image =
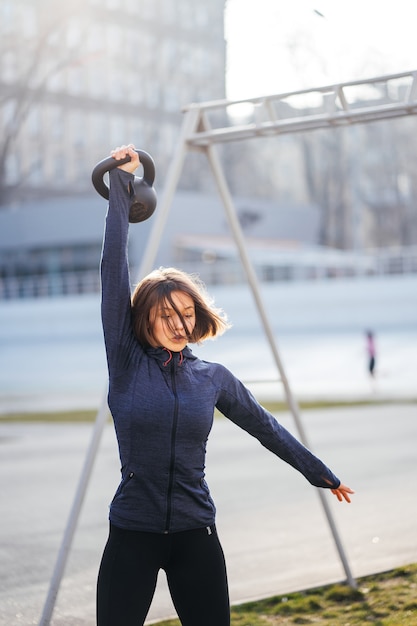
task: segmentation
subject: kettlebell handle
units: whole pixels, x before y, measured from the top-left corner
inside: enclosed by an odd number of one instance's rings
[[[104,198],[108,200],[109,198],[109,189],[103,178],[107,172],[123,164],[130,162],[131,158],[129,155],[122,159],[117,160],[112,157],[108,157],[99,162],[94,168],[92,174],[92,183],[97,192]],[[142,180],[150,187],[152,187],[155,177],[155,165],[151,156],[143,150],[135,149],[139,156],[140,162],[143,167],[143,176]]]

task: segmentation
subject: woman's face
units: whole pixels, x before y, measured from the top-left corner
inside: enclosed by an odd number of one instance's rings
[[[150,313],[150,325],[156,347],[160,346],[168,349],[174,352],[178,352],[184,349],[188,342],[188,334],[193,331],[195,324],[195,307],[193,299],[187,293],[180,291],[173,291],[170,295],[175,306],[180,313],[186,326],[185,330],[183,326],[180,317],[168,301],[162,302],[158,305],[151,308]]]

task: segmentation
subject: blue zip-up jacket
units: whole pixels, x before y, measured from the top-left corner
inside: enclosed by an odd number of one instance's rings
[[[181,353],[171,353],[165,349],[143,347],[134,336],[131,319],[131,291],[127,255],[129,199],[128,185],[134,176],[117,168],[110,172],[110,195],[101,265],[102,285],[102,317],[109,375],[108,401],[114,422],[120,453],[122,479],[111,504],[109,518],[114,525],[126,529],[162,533],[175,532],[209,526],[215,523],[215,507],[205,480],[205,463],[206,445],[213,421],[214,408],[259,440],[261,444],[298,470],[315,486],[337,488],[341,482],[324,464],[291,435],[273,416],[260,406],[248,389],[222,365],[199,360],[187,346]]]

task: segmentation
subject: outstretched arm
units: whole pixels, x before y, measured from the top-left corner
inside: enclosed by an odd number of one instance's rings
[[[339,501],[351,502],[349,495],[354,493],[351,489],[342,483],[324,463],[309,450],[276,420],[274,416],[264,409],[245,386],[224,367],[218,366],[221,377],[216,406],[225,416],[259,440],[261,444],[302,473],[309,482],[315,486],[330,489]]]

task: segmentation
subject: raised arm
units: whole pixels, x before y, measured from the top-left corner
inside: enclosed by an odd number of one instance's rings
[[[101,276],[102,294],[101,311],[109,373],[122,365],[122,361],[126,356],[129,344],[134,340],[131,323],[131,290],[127,251],[130,201],[129,186],[134,178],[133,173],[139,164],[138,155],[131,144],[116,149],[110,154],[117,160],[121,159],[128,154],[132,157],[130,162],[110,171],[109,176],[110,181],[109,204],[107,215],[101,263]]]

